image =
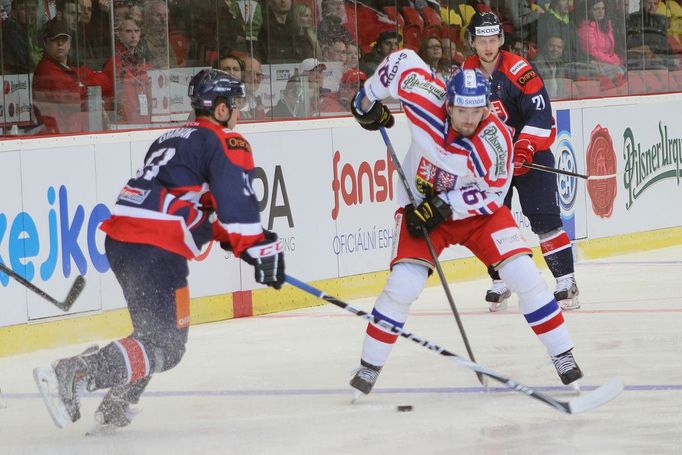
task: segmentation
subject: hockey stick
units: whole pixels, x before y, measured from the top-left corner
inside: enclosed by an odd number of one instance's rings
[[[487,376],[503,384],[511,389],[536,399],[562,412],[569,414],[575,414],[587,411],[602,405],[618,396],[624,389],[624,383],[618,378],[613,378],[606,383],[592,391],[566,401],[561,401],[505,376],[504,375],[472,361],[466,359],[426,339],[393,325],[386,321],[378,319],[371,314],[356,308],[305,283],[286,274],[285,281],[296,288],[313,295],[368,321],[379,326],[447,358],[457,364],[473,370],[478,374]]]
[[[422,234],[431,255],[441,283],[444,290],[450,307],[454,316],[462,337],[465,347],[470,359],[475,362],[475,358],[458,311],[451,293],[441,266],[427,230],[425,226],[421,226]],[[403,186],[407,194],[411,204],[416,208],[418,204],[412,192],[407,179],[390,140],[384,127],[380,127],[379,130],[386,145]],[[488,385],[483,375],[477,372],[477,376],[480,382],[484,387]]]
[[[11,277],[29,289],[54,305],[58,308],[65,312],[69,311],[69,310],[82,291],[85,285],[85,280],[83,276],[78,276],[73,283],[64,301],[59,301],[54,298],[5,265],[0,262],[0,272],[4,273]]]
[[[564,170],[548,166],[532,163],[523,163],[524,167],[541,171],[580,178],[587,180],[601,180],[613,178],[618,176],[620,174],[599,175],[595,176],[582,174],[574,172]]]

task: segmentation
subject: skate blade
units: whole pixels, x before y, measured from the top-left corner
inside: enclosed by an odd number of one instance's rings
[[[85,436],[103,436],[115,434],[121,427],[116,426],[112,424],[103,424],[96,422],[85,434]]]
[[[575,381],[569,384],[569,386],[576,395],[580,395],[581,391],[580,381]]]
[[[59,397],[58,390],[59,386],[53,367],[38,367],[33,370],[33,376],[39,391],[49,413],[52,419],[58,428],[63,428],[73,423],[63,403]]]
[[[351,400],[351,404],[355,404],[364,394],[360,391],[358,390],[354,390],[353,392],[353,396]]]
[[[579,309],[581,306],[579,301],[577,297],[572,298],[574,299],[566,299],[558,301],[558,303],[560,307],[563,311],[571,311]]]

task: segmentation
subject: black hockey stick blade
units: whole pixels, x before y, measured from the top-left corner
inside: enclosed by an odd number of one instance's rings
[[[65,299],[61,304],[60,308],[64,311],[68,311],[75,302],[80,295],[83,290],[85,286],[85,280],[83,276],[79,275],[74,281]]]
[[[64,301],[59,301],[45,292],[17,273],[5,265],[0,262],[0,272],[5,273],[27,288],[51,303],[63,311],[67,313],[82,291],[85,285],[85,280],[83,276],[78,276],[72,285]]]
[[[568,401],[562,401],[516,381],[477,363],[469,360],[443,348],[426,339],[391,324],[386,321],[377,319],[371,314],[356,308],[308,284],[285,274],[285,282],[303,291],[313,295],[385,329],[395,334],[414,342],[427,349],[441,355],[458,364],[497,381],[513,390],[540,401],[563,413],[572,414],[582,413],[600,406],[617,397],[624,389],[623,382],[618,378],[614,378],[593,391],[583,394]]]

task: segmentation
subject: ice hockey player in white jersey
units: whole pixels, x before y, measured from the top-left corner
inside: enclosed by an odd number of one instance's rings
[[[404,327],[412,301],[418,298],[434,265],[421,230],[426,228],[438,256],[448,245],[459,244],[465,246],[482,262],[498,271],[502,279],[518,295],[520,311],[551,357],[562,383],[569,385],[583,376],[571,352],[574,346],[559,306],[530,257],[531,253],[510,211],[503,203],[513,175],[513,155],[512,134],[502,121],[489,111],[490,88],[486,79],[479,70],[466,70],[457,73],[445,84],[433,75],[429,67],[412,50],[402,50],[388,56],[358,92],[351,107],[354,116],[363,128],[370,130],[394,126],[393,116],[381,101],[389,97],[400,100],[405,112],[413,139],[402,165],[418,206],[411,206],[405,190],[401,188],[398,195],[400,207],[395,213],[396,231],[394,251],[389,278],[372,311],[374,317],[398,327]],[[376,324],[368,323],[360,364],[353,374],[349,385],[365,394],[369,394],[398,336]]]

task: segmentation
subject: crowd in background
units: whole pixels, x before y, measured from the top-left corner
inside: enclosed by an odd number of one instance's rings
[[[31,118],[20,125],[19,134],[54,133],[145,127],[155,122],[152,113],[160,101],[155,96],[155,72],[183,68],[195,70],[210,66],[227,71],[243,80],[248,94],[242,105],[242,119],[259,120],[346,115],[350,98],[360,83],[373,73],[385,56],[399,48],[414,48],[444,81],[470,52],[464,32],[474,11],[494,11],[504,23],[506,49],[526,57],[536,66],[553,98],[635,94],[634,75],[642,76],[644,85],[636,90],[649,93],[682,90],[677,71],[682,69],[682,7],[674,0],[464,0],[460,2],[427,0],[0,0],[1,27],[0,69],[6,81],[17,75],[30,76]],[[5,120],[3,129],[6,135],[10,125]],[[592,92],[581,91],[592,86]]]

